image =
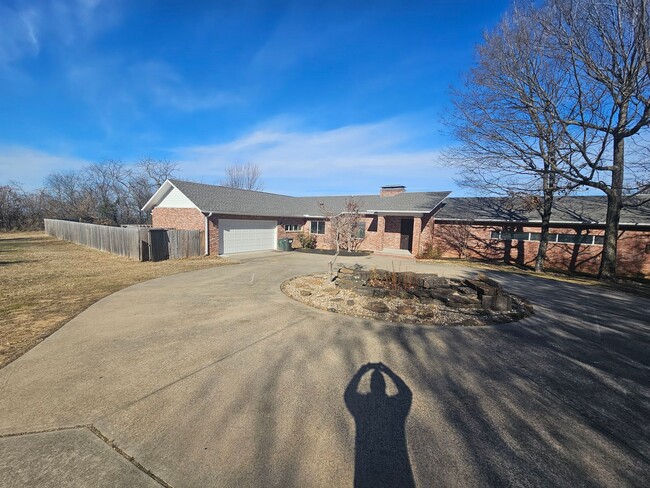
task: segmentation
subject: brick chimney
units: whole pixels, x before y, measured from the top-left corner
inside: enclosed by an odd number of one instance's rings
[[[406,187],[402,185],[387,185],[380,188],[380,197],[391,197],[401,193],[405,192]]]

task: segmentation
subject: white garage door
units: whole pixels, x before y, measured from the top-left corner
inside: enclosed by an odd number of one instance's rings
[[[277,222],[264,220],[247,220],[219,219],[218,225],[219,231],[220,254],[224,254],[268,250],[276,250],[276,236]]]

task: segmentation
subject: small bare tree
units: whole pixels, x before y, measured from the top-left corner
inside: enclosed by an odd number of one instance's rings
[[[241,165],[236,164],[226,168],[225,171],[226,176],[221,183],[224,186],[241,189],[261,191],[264,186],[262,178],[262,172],[257,164],[248,163]]]
[[[321,202],[319,205],[327,222],[329,222],[330,226],[329,234],[335,245],[335,253],[334,257],[329,263],[329,280],[333,281],[333,268],[336,261],[342,248],[349,250],[354,250],[360,241],[357,235],[359,226],[362,222],[360,212],[361,208],[361,204],[356,198],[346,198],[344,206],[344,210],[338,213],[327,208],[325,204]]]

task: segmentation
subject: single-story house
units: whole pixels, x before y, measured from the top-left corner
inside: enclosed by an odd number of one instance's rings
[[[401,185],[383,186],[376,195],[298,197],[169,179],[161,186],[142,209],[152,213],[152,225],[156,227],[203,230],[206,254],[224,254],[277,249],[278,239],[305,233],[316,236],[317,248],[332,248],[334,244],[326,215],[345,211],[346,201],[352,198],[360,204],[359,249],[385,253],[417,256],[430,248],[443,257],[462,257],[531,264],[534,260],[539,240],[540,216],[524,202],[520,204],[509,199],[483,197],[453,198],[448,191],[426,192],[409,192]],[[557,200],[552,220],[551,243],[548,253],[549,267],[588,272],[597,272],[602,244],[607,198],[598,196],[567,196]],[[619,242],[619,267],[624,274],[636,276],[650,276],[650,204],[624,209],[621,221],[621,238]]]

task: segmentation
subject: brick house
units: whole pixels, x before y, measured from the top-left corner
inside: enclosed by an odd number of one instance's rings
[[[427,248],[433,248],[445,257],[462,257],[530,264],[534,259],[539,239],[539,218],[534,211],[515,210],[512,201],[496,198],[451,198],[449,192],[406,192],[403,186],[395,185],[382,187],[377,195],[298,197],[195,183],[173,179],[165,182],[142,209],[152,213],[153,227],[203,230],[206,254],[220,254],[277,249],[278,238],[297,237],[300,232],[316,235],[318,248],[333,248],[334,244],[323,208],[334,214],[344,211],[346,202],[351,197],[360,203],[359,249],[395,255],[416,256]],[[603,224],[606,206],[605,197],[564,197],[558,201],[553,219],[553,241],[549,250],[549,266],[578,271],[593,272],[597,270],[602,246]],[[626,275],[650,276],[650,205],[624,210],[621,228],[622,234],[619,247],[620,268]]]

